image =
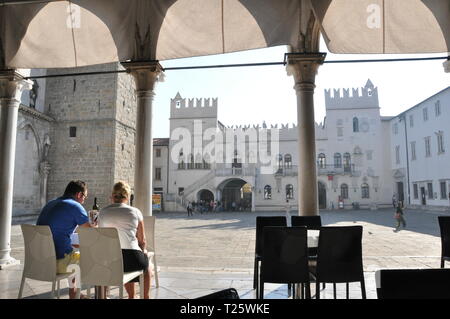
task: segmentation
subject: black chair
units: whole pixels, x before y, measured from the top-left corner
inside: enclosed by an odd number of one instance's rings
[[[441,263],[440,267],[444,269],[444,265],[445,261],[450,261],[450,216],[438,216],[438,220],[440,229],[441,243]]]
[[[303,296],[303,284],[306,288],[306,298],[311,298],[310,287],[307,248],[307,231],[306,227],[278,227],[270,226],[264,228],[263,235],[264,240],[263,244],[260,277],[259,281],[260,285],[258,298],[263,300],[264,294],[264,282],[275,283],[298,284],[302,284],[302,298]],[[297,298],[295,288],[293,298]]]
[[[314,274],[316,278],[316,298],[320,300],[320,294],[319,283],[333,283],[334,298],[336,299],[336,283],[346,283],[346,297],[349,298],[349,282],[360,282],[362,295],[362,299],[366,299],[366,295],[363,268],[362,253],[362,226],[332,226],[330,227],[321,227],[318,248],[318,252],[316,265],[311,265],[311,270]]]
[[[380,270],[375,273],[377,284],[377,295],[378,299],[450,299],[450,269],[442,269],[439,268],[435,269],[386,269]]]
[[[262,256],[263,238],[263,231],[264,227],[269,226],[287,226],[287,221],[285,216],[256,216],[256,231],[255,248],[254,271],[253,289],[257,289],[257,297],[259,293],[258,286],[259,288],[259,264],[261,260]]]
[[[239,295],[235,288],[230,288],[222,290],[213,293],[196,298],[197,299],[240,299]]]

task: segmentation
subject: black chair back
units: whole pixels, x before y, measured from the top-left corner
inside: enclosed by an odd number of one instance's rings
[[[438,220],[440,229],[441,243],[441,268],[445,267],[444,266],[444,260],[446,260],[450,261],[450,216],[438,216]]]
[[[330,227],[321,227],[318,246],[317,267],[316,271],[318,281],[323,282],[333,282],[335,283],[360,281],[363,276],[362,247],[362,226],[332,226]]]
[[[261,264],[261,279],[264,282],[279,283],[302,283],[309,282],[308,258],[307,249],[307,232],[306,227],[264,227],[264,235],[263,258]]]
[[[216,292],[203,296],[196,298],[197,299],[240,299],[239,295],[235,288],[229,288],[227,289],[226,289]]]
[[[379,287],[377,287],[377,295],[378,299],[450,299],[450,269],[386,269],[380,270]]]
[[[271,226],[287,226],[287,221],[285,216],[257,216],[256,219],[256,237],[255,250],[255,254],[261,256],[262,254],[262,249],[264,240],[263,237],[263,231],[264,227]]]
[[[315,216],[299,216],[293,215],[295,216],[291,216],[291,225],[294,226],[305,226],[309,229],[312,229],[319,230],[322,225],[321,219],[321,215]]]

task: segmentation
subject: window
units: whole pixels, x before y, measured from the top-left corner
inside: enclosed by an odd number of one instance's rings
[[[413,127],[414,125],[414,119],[413,115],[410,115],[409,118],[410,127]]]
[[[264,188],[264,199],[271,199],[271,187],[270,185],[266,185]]]
[[[155,180],[157,181],[161,181],[161,168],[155,168]]]
[[[418,186],[417,184],[413,184],[413,187],[414,199],[418,199]]]
[[[187,163],[187,168],[190,169],[194,169],[194,157],[191,153],[190,158],[190,160],[188,164]]]
[[[440,101],[438,100],[435,104],[435,115],[436,117],[440,116],[441,112],[441,110]]]
[[[280,154],[278,154],[277,159],[278,165],[278,169],[282,168],[283,166],[283,156]]]
[[[440,183],[440,187],[441,199],[447,199],[447,185],[445,181],[441,181]]]
[[[342,158],[340,153],[335,153],[334,156],[334,166],[335,168],[339,168],[342,167]]]
[[[351,157],[350,153],[346,152],[346,154],[345,152],[343,156],[344,164],[344,171],[346,172],[350,172],[351,170]]]
[[[179,187],[178,190],[178,195],[182,196],[184,193],[184,187]]]
[[[414,141],[410,143],[411,151],[411,160],[416,160],[416,142]]]
[[[364,198],[370,198],[369,187],[370,186],[366,183],[364,183],[363,185],[362,183],[361,190],[361,197]]]
[[[326,158],[325,154],[321,153],[318,156],[318,164],[319,168],[325,168],[326,166]]]
[[[286,199],[293,199],[294,197],[293,185],[292,184],[288,184],[287,186],[286,184]]]
[[[396,146],[395,148],[396,164],[400,164],[400,146]]]
[[[437,138],[438,154],[440,154],[445,153],[443,137],[443,133],[442,131],[438,131],[440,132],[436,133]]]
[[[423,110],[423,120],[426,121],[428,120],[428,112],[426,106]]]
[[[160,156],[161,158],[161,149],[160,148],[156,148],[155,151],[155,156],[159,158]]]
[[[341,187],[341,198],[344,199],[348,199],[348,185],[346,184],[342,184]]]
[[[427,183],[428,199],[432,199],[434,198],[433,195],[433,185],[430,181],[430,183]]]
[[[430,137],[425,137],[425,155],[426,157],[430,157],[431,156],[431,152]]]
[[[73,127],[73,126],[69,128],[69,137],[76,137],[77,133],[77,127]]]
[[[284,157],[285,167],[288,168],[292,168],[292,156],[290,154],[286,154]]]
[[[353,120],[353,132],[359,132],[359,122],[357,117],[354,117]]]

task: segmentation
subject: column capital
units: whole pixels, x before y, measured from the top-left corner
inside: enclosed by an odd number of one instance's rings
[[[318,67],[323,64],[327,53],[285,53],[285,59],[286,67],[288,75],[294,75],[296,90],[297,88],[310,89],[314,89],[315,85],[315,77],[317,73]]]
[[[31,90],[33,83],[30,81],[25,79],[25,77],[13,69],[7,69],[5,70],[0,70],[0,99],[10,99],[20,101],[21,94],[23,90]]]
[[[136,87],[136,91],[152,91],[157,80],[159,76],[163,73],[164,69],[159,63],[159,61],[153,60],[149,61],[137,61],[123,62],[122,65],[135,79]]]

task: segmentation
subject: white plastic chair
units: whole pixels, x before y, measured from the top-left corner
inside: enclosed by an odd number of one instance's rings
[[[144,230],[147,244],[147,248],[149,260],[153,265],[155,281],[155,286],[159,288],[158,268],[156,259],[155,244],[155,216],[144,216]]]
[[[80,254],[81,284],[89,286],[119,286],[119,295],[122,300],[123,296],[123,285],[129,282],[134,278],[139,276],[140,290],[140,298],[144,299],[144,279],[143,270],[124,273],[122,253],[117,228],[87,228],[83,227],[78,229],[80,246]],[[88,289],[88,297],[90,294],[90,287]]]
[[[52,282],[51,298],[54,299],[55,295],[55,285],[57,290],[57,298],[60,299],[60,280],[74,276],[74,272],[61,274],[57,274],[56,252],[50,227],[41,225],[39,226],[34,225],[22,224],[21,228],[24,240],[25,256],[24,266],[21,283],[18,296],[18,299],[22,298],[23,290],[26,278],[42,281]],[[80,285],[79,281],[77,284]]]

